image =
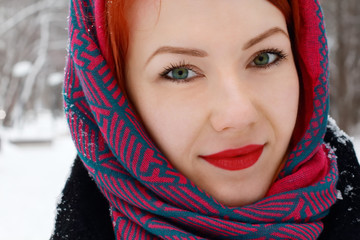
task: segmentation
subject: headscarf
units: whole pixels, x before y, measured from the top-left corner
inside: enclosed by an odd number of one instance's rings
[[[155,145],[148,135],[126,96],[120,89],[112,71],[104,56],[107,43],[105,31],[105,0],[71,0],[69,23],[69,45],[64,88],[64,99],[65,111],[72,137],[81,160],[103,194],[109,202],[116,239],[305,239],[317,239],[323,228],[322,220],[336,200],[336,184],[338,175],[335,156],[330,148],[323,142],[327,121],[329,101],[328,84],[328,52],[322,12],[318,0],[299,0],[301,21],[300,38],[297,44],[302,77],[301,81],[307,94],[306,106],[301,106],[306,112],[308,118],[298,142],[293,145],[287,160],[277,179],[272,185],[266,197],[252,204],[241,207],[228,207],[221,204],[193,183],[173,167]]]

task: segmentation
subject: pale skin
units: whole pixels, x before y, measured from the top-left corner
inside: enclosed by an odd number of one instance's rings
[[[244,206],[255,202],[263,198],[276,177],[287,155],[289,144],[295,125],[299,101],[299,82],[284,17],[278,9],[264,0],[181,0],[151,1],[139,0],[129,12],[130,41],[126,62],[126,86],[129,96],[153,140],[175,168],[225,206]],[[265,145],[263,151],[257,162],[250,167],[240,170],[224,170],[209,163],[199,156],[216,153],[228,149],[236,149],[251,144]]]

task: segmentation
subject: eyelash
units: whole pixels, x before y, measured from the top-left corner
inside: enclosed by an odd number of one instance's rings
[[[263,66],[259,65],[250,66],[250,68],[263,69],[267,69],[279,64],[281,61],[287,59],[287,54],[283,51],[279,49],[275,48],[268,48],[270,49],[265,49],[258,52],[254,54],[251,58],[252,59],[250,63],[247,64],[248,67],[259,55],[260,55],[264,53],[275,54],[277,57],[278,58],[274,60],[274,62],[268,64]]]
[[[199,76],[197,76],[185,79],[178,79],[172,78],[168,76],[167,75],[172,71],[179,68],[185,68],[192,71],[196,74],[202,76],[202,74],[197,70],[196,70],[194,66],[190,64],[188,64],[184,61],[182,61],[176,64],[172,63],[167,67],[164,67],[164,70],[159,74],[162,78],[175,82],[180,83],[184,82],[188,82],[192,80],[194,78]]]
[[[247,68],[253,68],[261,70],[262,69],[268,69],[276,65],[277,65],[283,60],[287,58],[287,54],[281,50],[280,50],[276,48],[268,48],[270,49],[266,49],[256,52],[251,58],[251,62],[247,64]],[[164,70],[159,74],[161,78],[163,78],[169,80],[173,82],[180,83],[189,82],[194,78],[199,77],[197,76],[193,77],[184,79],[177,79],[169,77],[168,74],[172,71],[179,68],[184,68],[194,72],[194,73],[198,75],[203,76],[198,70],[196,70],[194,66],[190,64],[188,64],[184,61],[182,61],[176,64],[172,63],[171,62],[170,66],[164,68]],[[275,54],[277,57],[273,62],[262,66],[263,65],[257,65],[249,66],[256,58],[257,57],[264,53],[273,54]]]

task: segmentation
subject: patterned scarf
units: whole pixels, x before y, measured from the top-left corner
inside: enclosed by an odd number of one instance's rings
[[[102,53],[106,44],[104,30],[104,0],[71,0],[69,23],[69,49],[64,88],[64,100],[65,110],[72,136],[79,155],[87,169],[110,204],[115,235],[117,239],[293,239],[317,239],[323,228],[322,220],[336,200],[336,184],[338,175],[335,154],[322,142],[327,123],[328,105],[328,56],[326,39],[321,9],[317,0],[299,0],[302,21],[301,38],[298,46],[301,60],[302,81],[309,106],[305,106],[308,118],[298,142],[293,146],[282,171],[265,198],[253,204],[242,207],[226,207],[200,189],[175,169],[171,165],[148,136],[126,98],[119,88],[112,72]]]

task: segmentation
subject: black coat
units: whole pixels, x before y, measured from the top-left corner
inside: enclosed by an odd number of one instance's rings
[[[64,239],[73,240],[114,240],[115,238],[110,217],[109,204],[98,189],[95,183],[91,178],[78,157],[76,159],[73,166],[71,175],[68,180],[63,191],[61,202],[58,206],[56,219],[55,230],[51,239],[56,240]],[[360,167],[355,154],[352,143],[343,135],[340,135],[340,132],[328,127],[324,140],[329,143],[332,148],[336,149],[336,154],[338,158],[339,180],[336,188],[341,192],[338,197],[339,199],[331,209],[329,214],[324,220],[324,230],[319,239],[350,240],[360,239]]]

